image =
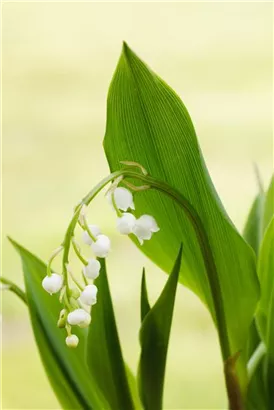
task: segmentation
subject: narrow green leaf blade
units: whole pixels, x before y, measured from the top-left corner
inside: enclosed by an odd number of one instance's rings
[[[266,388],[268,393],[268,397],[269,403],[274,403],[274,387],[273,389],[274,383],[274,285],[272,288],[271,301],[270,299],[269,311],[267,321],[267,329],[266,342],[267,346],[266,363]],[[272,251],[274,255],[274,247]],[[274,272],[272,269],[272,274]]]
[[[259,253],[259,250],[263,233],[263,221],[264,213],[265,195],[261,188],[260,191],[254,200],[250,209],[244,228],[243,232],[243,236],[248,243],[253,249],[257,257]],[[247,359],[249,359],[259,345],[261,341],[260,336],[259,336],[255,319],[253,319],[249,332],[248,341],[246,348]],[[254,387],[256,384],[254,381],[253,383]]]
[[[134,161],[143,165],[151,175],[168,183],[182,193],[191,203],[198,213],[206,229],[217,268],[223,297],[232,353],[241,349],[246,342],[249,327],[252,320],[258,298],[259,290],[254,255],[251,249],[239,234],[229,219],[222,206],[208,174],[190,117],[185,107],[173,90],[144,64],[125,44],[109,90],[107,110],[107,124],[104,145],[107,158],[112,171],[121,168],[120,161]],[[157,192],[149,190],[135,194],[135,202],[137,213],[153,214],[161,229],[151,240],[146,242],[140,249],[167,273],[171,271],[172,264],[176,257],[175,251],[182,241],[185,245],[180,280],[196,293],[207,305],[213,314],[212,301],[208,282],[199,247],[191,225],[183,211],[168,198]]]
[[[4,284],[3,285],[3,286],[7,286],[7,290],[8,290],[16,295],[26,304],[28,304],[27,297],[24,291],[14,283],[11,281],[1,276],[0,279],[0,283]]]
[[[128,380],[126,367],[123,358],[114,313],[110,291],[107,276],[105,259],[100,259],[101,266],[100,275],[94,282],[98,288],[98,301],[92,312],[92,324],[89,329],[87,348],[87,363],[91,372],[96,380],[102,391],[108,399],[109,404],[112,410],[118,410],[125,409],[130,410],[135,408]],[[133,377],[131,374],[131,384]]]
[[[272,217],[265,234],[260,252],[258,266],[258,270],[261,286],[261,297],[259,305],[258,320],[260,327],[266,346],[266,386],[268,393],[269,403],[274,403],[274,392],[273,388],[274,384],[274,217]]]
[[[263,230],[264,207],[265,201],[265,196],[264,192],[260,192],[256,197],[252,205],[244,228],[243,235],[245,239],[253,249],[257,256],[259,252],[260,243],[262,238]]]
[[[173,269],[161,294],[154,306],[148,312],[142,322],[140,332],[141,354],[139,363],[138,376],[140,394],[145,410],[158,410],[162,409],[163,392],[166,361],[170,332],[172,321],[175,298],[182,257],[182,247],[181,247]],[[145,281],[143,281],[142,291],[142,300],[143,298]]]
[[[41,358],[52,387],[59,401],[64,409],[91,409],[99,410],[103,408],[109,409],[100,392],[96,390],[96,383],[93,383],[92,379],[85,362],[85,348],[87,333],[84,329],[78,329],[74,331],[80,339],[79,347],[73,350],[68,348],[65,344],[66,334],[64,330],[57,327],[57,322],[61,308],[57,295],[51,296],[45,292],[41,285],[42,280],[46,275],[46,266],[43,262],[20,245],[14,241],[10,239],[11,242],[20,255],[22,260],[25,284],[30,316],[34,334]]]
[[[273,175],[268,188],[266,195],[264,210],[264,219],[263,223],[264,227],[264,231],[265,231],[274,214],[274,175]]]
[[[268,316],[270,313],[269,308],[271,304],[273,288],[274,284],[274,250],[274,216],[267,227],[260,251],[258,262],[258,273],[260,281],[261,287],[261,296],[260,301],[258,307],[258,312],[257,317],[261,332],[266,342],[267,325],[268,321]]]

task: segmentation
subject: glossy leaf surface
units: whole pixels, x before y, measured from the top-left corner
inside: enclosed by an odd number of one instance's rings
[[[245,343],[258,298],[259,289],[253,252],[237,231],[229,219],[222,206],[211,181],[203,159],[192,122],[185,107],[173,90],[144,64],[125,44],[109,90],[107,109],[107,123],[104,146],[111,171],[121,168],[120,161],[135,161],[144,166],[151,176],[163,180],[183,194],[198,212],[207,232],[217,268],[224,301],[224,306],[232,353],[238,351]],[[200,250],[193,229],[182,210],[168,198],[155,191],[146,191],[135,194],[135,204],[138,215],[144,213],[153,215],[161,229],[154,237],[140,248],[147,256],[169,274],[180,243],[184,242],[184,257],[180,276],[180,280],[196,293],[207,305],[213,314],[211,294]]]

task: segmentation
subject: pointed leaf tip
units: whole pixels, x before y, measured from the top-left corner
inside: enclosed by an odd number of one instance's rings
[[[148,298],[147,288],[146,281],[145,268],[143,268],[142,278],[141,287],[141,321],[142,323],[144,319],[150,310],[151,309],[150,304]]]

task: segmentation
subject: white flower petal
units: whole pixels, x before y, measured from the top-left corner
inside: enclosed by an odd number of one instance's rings
[[[92,242],[91,247],[95,255],[95,256],[103,258],[105,258],[108,254],[110,250],[111,243],[109,238],[105,235],[98,235],[96,242]]]
[[[127,208],[135,209],[135,208],[133,200],[133,196],[131,192],[127,189],[123,187],[117,187],[114,192],[114,198],[116,205],[120,210],[126,211],[129,209]]]
[[[152,216],[148,215],[142,215],[138,220],[138,224],[143,227],[150,230],[152,232],[158,232],[160,229],[157,224],[156,220]]]
[[[79,308],[69,313],[67,318],[67,322],[71,325],[77,325],[82,328],[83,327],[87,327],[90,323],[91,319],[91,315],[86,311],[83,309]]]
[[[133,233],[136,235],[139,240],[147,240],[151,239],[152,233],[150,230],[145,227],[141,226],[143,225],[138,225],[138,220],[137,220],[135,225],[133,229]]]
[[[43,288],[50,294],[53,294],[59,292],[62,287],[63,282],[63,278],[62,276],[55,273],[53,273],[49,276],[47,276],[43,279],[42,284]]]
[[[83,304],[91,306],[92,305],[96,304],[97,300],[97,294],[98,290],[96,286],[92,284],[85,287],[80,296],[80,300]]]
[[[94,237],[96,237],[101,234],[101,231],[99,227],[95,225],[88,225],[89,229]],[[82,238],[83,242],[87,244],[87,245],[91,245],[93,242],[87,231],[85,229],[82,234]]]
[[[137,219],[135,225],[133,229],[133,232],[137,237],[140,243],[143,244],[143,241],[151,239],[153,233],[159,231],[159,228],[155,220],[152,216],[148,215],[142,215],[141,217]]]
[[[84,266],[83,271],[84,275],[88,278],[93,280],[97,278],[99,275],[101,265],[99,261],[95,259],[89,259],[88,261],[88,265]]]
[[[127,235],[133,232],[133,228],[134,228],[136,220],[135,216],[129,213],[124,213],[122,216],[117,219],[117,229],[121,234],[125,234]]]

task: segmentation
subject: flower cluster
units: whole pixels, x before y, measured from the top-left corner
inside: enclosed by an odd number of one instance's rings
[[[133,200],[133,196],[131,192],[125,188],[121,187],[117,187],[114,191],[108,194],[109,201],[111,201],[117,213],[118,218],[117,221],[117,228],[120,233],[125,235],[134,234],[138,239],[141,245],[143,244],[144,240],[151,240],[152,234],[159,231],[159,228],[155,220],[152,216],[148,215],[141,215],[138,219],[130,212],[126,212],[130,209],[135,211],[135,206]],[[123,213],[120,211],[124,211]]]
[[[86,216],[87,206],[82,204],[77,215],[78,223],[82,229],[82,239],[85,244],[89,245],[94,256],[87,260],[82,256],[80,248],[74,237],[74,230],[70,231],[69,242],[64,241],[64,246],[59,247],[53,254],[49,261],[47,269],[47,276],[43,279],[42,284],[43,288],[50,294],[55,294],[60,292],[60,301],[64,306],[60,313],[59,319],[57,323],[58,327],[62,328],[66,328],[67,332],[66,342],[67,346],[73,348],[77,347],[79,340],[78,336],[71,333],[71,327],[76,326],[81,328],[88,327],[91,321],[91,312],[92,306],[96,304],[98,290],[95,284],[88,282],[95,280],[99,275],[101,267],[100,261],[96,258],[107,258],[111,247],[111,243],[109,238],[101,232],[100,228],[96,225],[89,224]],[[117,213],[117,228],[120,233],[128,235],[133,234],[138,238],[140,244],[151,238],[153,233],[159,231],[156,221],[152,216],[146,215],[136,218],[132,212],[135,210],[132,193],[127,188],[119,187],[115,184],[108,193],[108,197]],[[65,247],[68,246],[67,255],[71,244],[82,265],[82,276],[84,283],[83,287],[75,277],[69,264],[63,261],[64,270],[62,275],[52,272],[51,265],[54,258],[63,250],[65,255]],[[76,286],[76,288],[69,287],[69,276]]]

